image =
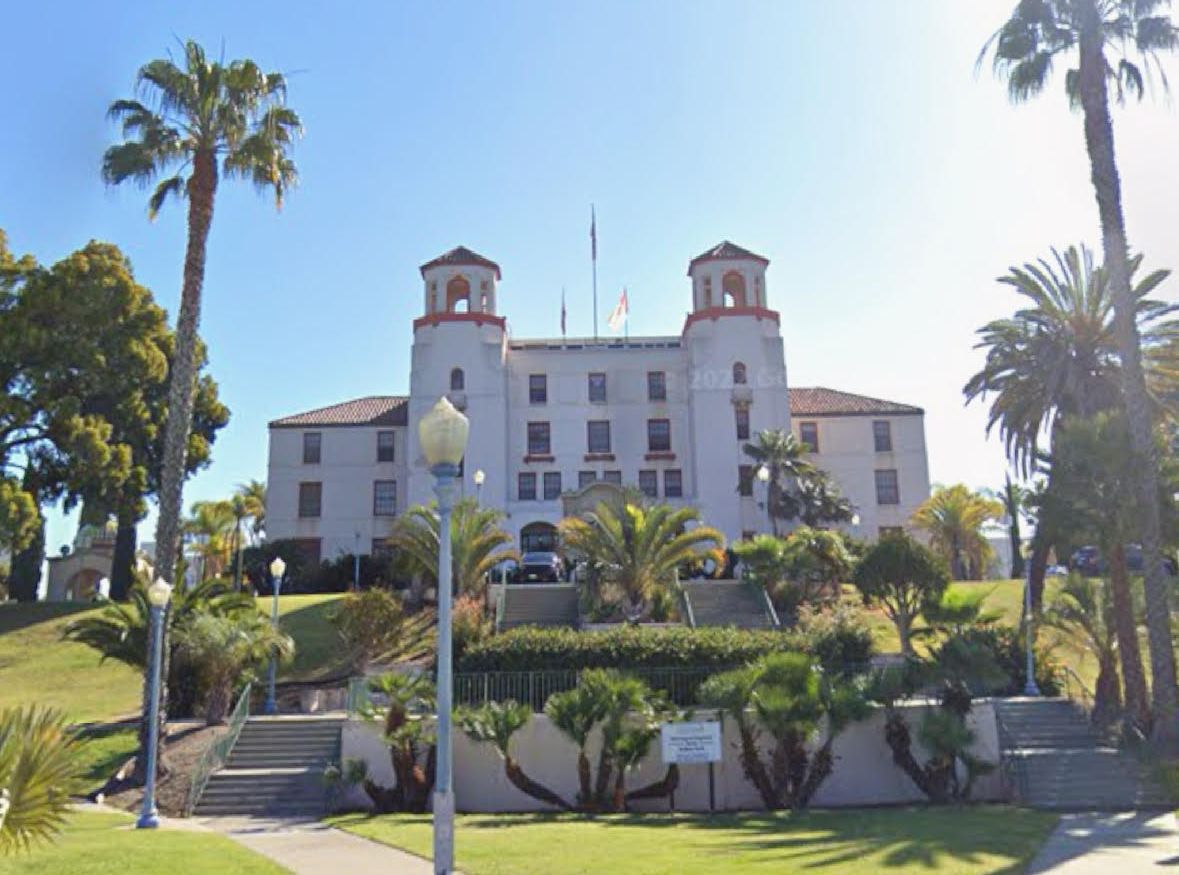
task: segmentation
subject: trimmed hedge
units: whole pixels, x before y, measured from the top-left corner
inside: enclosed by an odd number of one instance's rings
[[[493,637],[468,649],[459,659],[456,667],[459,672],[499,671],[533,671],[559,669],[612,668],[729,667],[746,663],[770,652],[797,650],[799,641],[793,636],[771,631],[724,628],[645,628],[641,626],[622,626],[612,630],[581,632],[572,629],[523,627]]]

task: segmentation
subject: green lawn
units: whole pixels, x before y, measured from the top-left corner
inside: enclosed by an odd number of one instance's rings
[[[343,593],[279,596],[280,625],[296,641],[296,653],[292,662],[280,668],[279,680],[311,680],[326,677],[335,677],[348,672],[348,666],[344,660],[338,634],[329,619]],[[269,616],[271,609],[271,596],[259,596],[259,609]]]
[[[1009,875],[1021,872],[1057,822],[1055,815],[997,807],[881,809],[809,812],[804,814],[691,816],[643,815],[587,819],[565,815],[460,815],[456,829],[457,865],[468,875],[591,875],[624,871],[630,875],[724,875],[812,873],[816,875],[865,875],[882,872],[898,875]],[[332,823],[357,834],[428,857],[431,851],[431,829],[429,816],[398,815],[378,817],[351,815],[332,819]]]
[[[83,745],[81,754],[83,769],[83,786],[87,791],[100,786],[128,759],[134,755],[138,747],[138,733],[134,726],[118,725],[110,728],[106,727],[86,730],[82,733]]]
[[[187,875],[283,875],[287,870],[225,838],[214,833],[166,829],[158,830],[134,830],[132,817],[117,814],[79,813],[72,816],[65,831],[54,845],[39,846],[30,853],[12,857],[0,857],[0,875],[155,875],[162,873],[183,873]]]

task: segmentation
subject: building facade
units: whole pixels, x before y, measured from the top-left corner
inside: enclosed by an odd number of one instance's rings
[[[921,408],[827,389],[789,388],[778,312],[768,306],[766,259],[726,241],[689,262],[692,307],[678,337],[514,339],[498,307],[499,265],[461,246],[422,266],[423,314],[415,320],[408,396],[371,396],[279,419],[270,424],[267,525],[269,539],[299,538],[308,554],[324,558],[379,549],[396,515],[410,505],[432,500],[432,481],[419,446],[416,423],[444,394],[471,419],[471,437],[463,468],[463,491],[502,511],[522,550],[552,548],[564,506],[596,482],[636,486],[653,499],[696,506],[705,520],[733,539],[768,529],[763,490],[742,447],[764,429],[790,429],[815,448],[812,460],[830,473],[856,508],[859,520],[847,528],[863,538],[906,523],[913,509],[930,494]],[[482,486],[474,485],[474,472],[483,472]]]

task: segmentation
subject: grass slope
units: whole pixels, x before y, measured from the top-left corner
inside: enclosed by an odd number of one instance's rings
[[[184,873],[188,875],[283,875],[287,870],[220,835],[204,832],[172,830],[134,830],[132,817],[117,814],[77,813],[71,817],[64,832],[54,845],[37,847],[30,854],[11,857],[0,857],[0,875],[150,875],[162,873]]]
[[[1053,815],[1004,807],[972,807],[818,811],[801,814],[692,816],[643,815],[588,818],[554,815],[460,815],[456,829],[457,865],[468,875],[581,875],[624,871],[630,875],[789,875],[796,872],[817,875],[865,875],[882,872],[900,875],[1011,875],[1021,872],[1057,822]],[[334,824],[355,833],[427,857],[432,851],[430,817],[400,815],[376,817],[352,815],[333,819]]]

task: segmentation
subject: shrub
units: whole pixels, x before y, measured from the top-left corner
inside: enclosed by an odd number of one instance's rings
[[[347,595],[332,614],[330,620],[340,634],[350,662],[355,671],[363,673],[372,662],[397,659],[412,659],[425,654],[432,647],[428,637],[430,622],[427,614],[408,616],[398,597],[383,589],[371,589]]]
[[[935,663],[959,661],[957,654],[966,651],[986,653],[989,665],[983,666],[981,660],[975,659],[981,670],[962,678],[976,695],[1020,695],[1026,686],[1026,655],[1024,638],[1019,628],[1003,625],[991,625],[965,629],[936,648],[930,656]],[[1035,650],[1036,682],[1044,696],[1060,696],[1062,689],[1062,671],[1049,650],[1038,646]],[[990,664],[999,670],[993,679]]]
[[[452,635],[453,651],[456,657],[461,656],[467,649],[488,639],[492,632],[492,625],[485,612],[482,597],[474,595],[461,596],[454,601],[452,608]]]
[[[912,629],[914,621],[924,608],[939,602],[949,583],[948,571],[937,557],[925,547],[904,533],[885,536],[866,551],[857,564],[853,580],[866,604],[877,603],[897,628],[902,654],[913,656]]]
[[[798,623],[792,638],[798,650],[813,655],[826,673],[846,677],[861,673],[867,669],[874,651],[873,637],[864,610],[845,603],[828,610],[817,610],[804,606],[800,612]]]
[[[750,662],[770,652],[789,650],[796,646],[792,638],[777,632],[742,630],[731,628],[644,628],[640,626],[626,626],[604,631],[580,632],[571,629],[523,627],[495,636],[468,649],[456,663],[459,671],[527,671],[561,669],[616,668],[620,669],[711,666],[726,668]]]

